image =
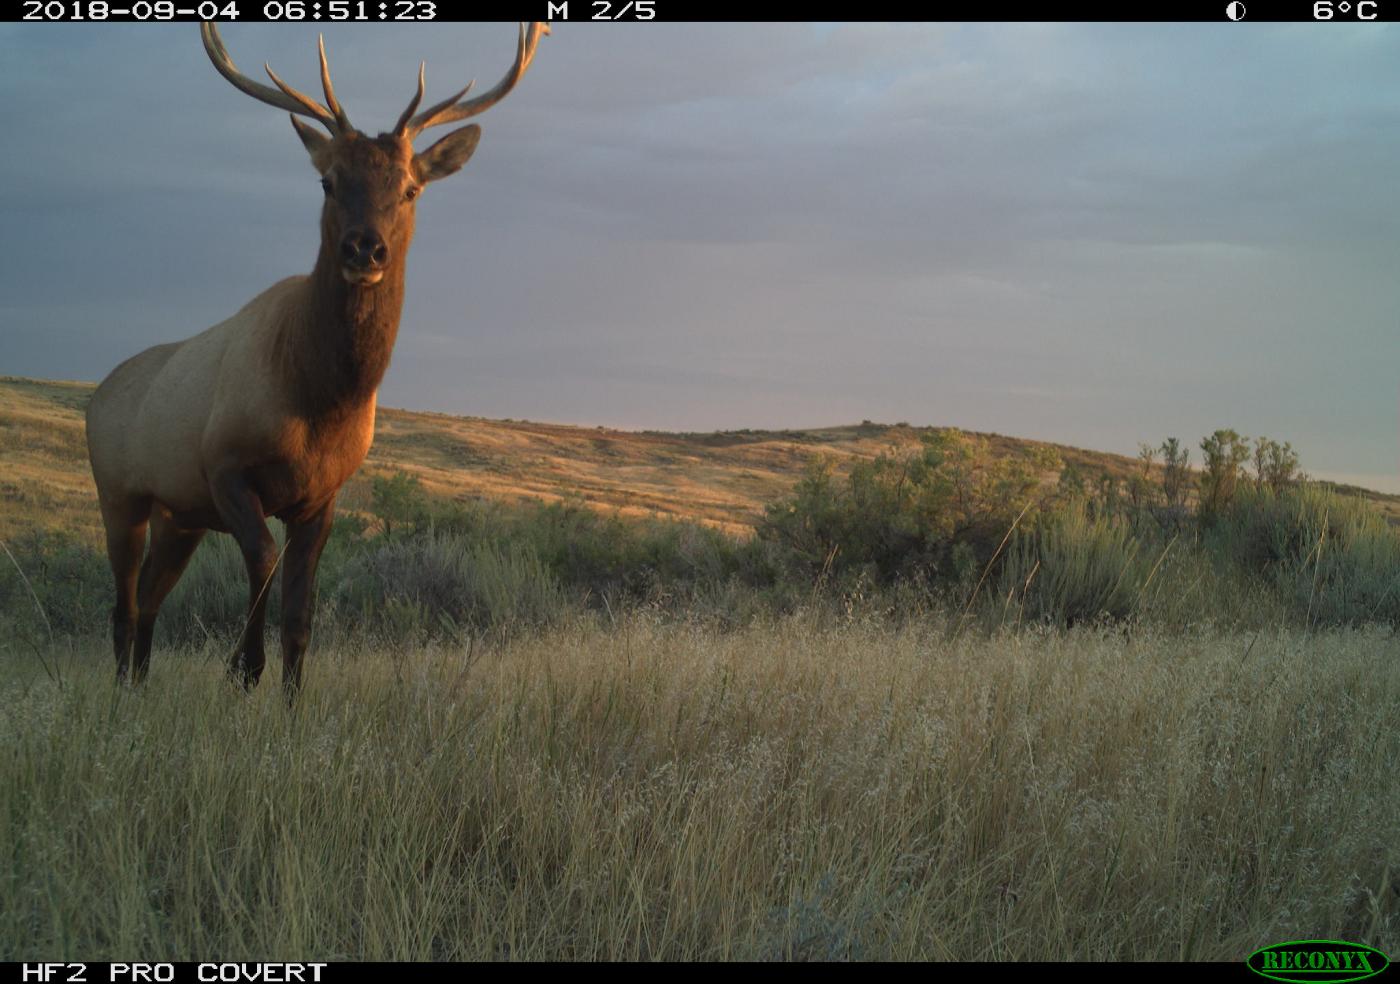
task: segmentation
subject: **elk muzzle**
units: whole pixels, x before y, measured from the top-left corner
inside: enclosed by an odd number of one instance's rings
[[[377,283],[383,276],[389,256],[388,247],[378,232],[371,228],[361,227],[348,231],[342,238],[340,245],[343,277],[353,284],[367,285]]]

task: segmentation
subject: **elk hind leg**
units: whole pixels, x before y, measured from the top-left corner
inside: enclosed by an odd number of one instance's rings
[[[150,504],[149,499],[116,500],[103,496],[101,500],[101,512],[106,534],[107,553],[115,584],[116,598],[112,612],[113,628],[113,643],[117,678],[120,682],[127,676],[138,615],[137,593],[138,575],[145,546]]]
[[[148,669],[154,626],[161,604],[180,578],[204,534],[204,529],[181,529],[163,507],[157,507],[152,517],[150,550],[141,568],[137,590],[138,616],[132,670],[133,683],[141,683]]]

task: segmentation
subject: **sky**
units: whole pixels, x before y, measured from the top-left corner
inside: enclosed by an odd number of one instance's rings
[[[484,136],[467,167],[422,194],[398,345],[379,398],[387,405],[479,416],[664,430],[813,427],[867,420],[955,426],[1125,453],[1174,435],[1192,448],[1218,427],[1292,443],[1309,474],[1400,491],[1400,28],[1385,24],[1221,24],[562,24],[541,42],[535,64],[513,94],[479,118]],[[0,220],[0,374],[94,381],[141,348],[190,336],[227,317],[277,279],[312,268],[323,192],[286,114],[238,93],[210,66],[193,25],[0,25]],[[232,59],[252,77],[266,60],[288,82],[319,97],[315,35],[323,28],[338,96],[358,127],[387,131],[412,94],[419,60],[427,59],[428,101],[500,78],[514,57],[514,24],[223,26]]]

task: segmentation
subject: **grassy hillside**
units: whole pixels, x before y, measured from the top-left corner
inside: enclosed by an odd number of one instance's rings
[[[630,516],[668,516],[696,520],[732,533],[747,533],[764,504],[788,492],[812,455],[827,455],[841,467],[892,448],[916,448],[925,429],[872,423],[810,430],[712,432],[684,434],[627,431],[469,417],[381,408],[370,458],[341,494],[344,509],[366,509],[372,477],[403,471],[416,476],[428,492],[449,498],[509,501],[579,499],[591,507]],[[0,377],[0,537],[34,527],[77,531],[96,540],[101,532],[86,455],[82,414],[93,384]],[[1052,447],[1063,461],[1090,475],[1105,471],[1123,480],[1141,465],[1128,457],[988,434],[980,436],[994,456],[1028,456],[1036,448]],[[1363,493],[1393,518],[1400,517],[1400,496]]]

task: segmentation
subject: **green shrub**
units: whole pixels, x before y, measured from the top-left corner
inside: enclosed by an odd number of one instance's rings
[[[1400,535],[1363,501],[1314,486],[1298,486],[1276,493],[1269,488],[1242,490],[1229,510],[1219,516],[1210,534],[1213,550],[1272,584],[1295,613],[1312,625],[1355,625],[1370,622],[1400,624]]]
[[[1163,459],[1162,487],[1165,507],[1169,510],[1175,510],[1184,507],[1191,487],[1190,459],[1189,449],[1182,446],[1178,438],[1170,437],[1163,442],[1160,449]]]
[[[835,478],[829,462],[814,459],[791,496],[769,505],[758,529],[759,538],[783,546],[808,578],[864,572],[883,585],[910,579],[965,580],[969,571],[991,559],[1011,528],[1033,526],[1039,501],[1040,471],[1059,465],[1053,455],[1040,452],[1027,458],[991,458],[982,443],[953,429],[924,435],[922,450],[911,455],[882,454],[872,461],[856,463],[844,484]]]
[[[334,583],[321,585],[337,612],[360,628],[414,641],[441,631],[504,629],[549,625],[569,607],[565,592],[534,550],[527,545],[500,546],[436,531],[412,537],[379,540],[351,559]]]
[[[1220,429],[1201,441],[1204,465],[1200,480],[1200,501],[1199,510],[1204,520],[1213,521],[1223,511],[1228,509],[1242,484],[1244,464],[1250,460],[1249,440],[1231,429]]]
[[[399,470],[390,477],[376,477],[372,480],[371,511],[379,521],[385,537],[392,536],[395,525],[401,527],[421,524],[429,512],[429,502],[418,478]]]
[[[1299,467],[1299,459],[1289,443],[1280,443],[1260,436],[1256,441],[1253,460],[1256,484],[1261,487],[1266,487],[1277,493],[1297,484],[1302,477]]]
[[[498,546],[521,543],[532,549],[560,583],[594,599],[619,594],[635,598],[651,597],[660,589],[687,593],[698,586],[735,579],[754,588],[771,588],[784,571],[782,561],[768,544],[738,538],[699,524],[675,519],[624,517],[615,513],[601,513],[577,502],[505,505],[487,502],[455,503],[434,513],[430,521],[435,530]]]
[[[1102,513],[1094,516],[1084,502],[1075,502],[1047,517],[1036,531],[1018,537],[997,577],[1004,610],[1016,610],[1017,618],[1068,626],[1101,617],[1120,619],[1135,613],[1151,572],[1151,562],[1144,560],[1140,542],[1127,522]]]

